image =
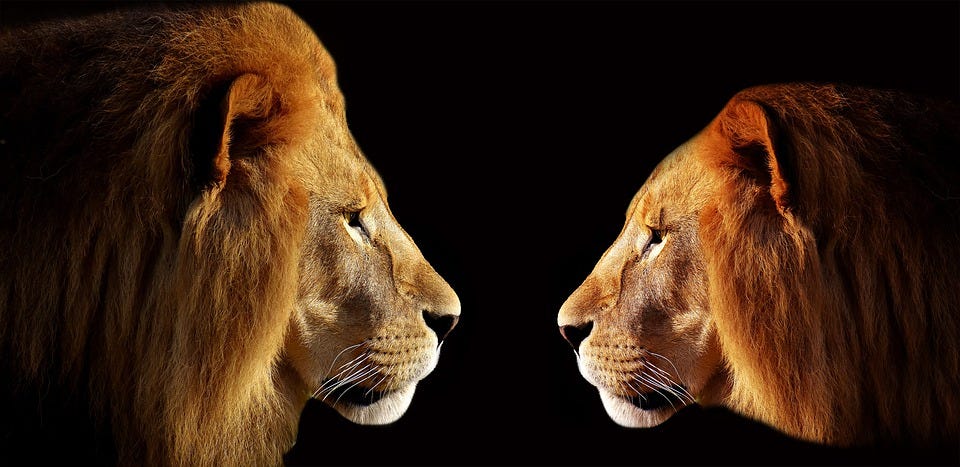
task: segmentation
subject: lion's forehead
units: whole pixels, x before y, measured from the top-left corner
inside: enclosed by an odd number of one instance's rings
[[[330,151],[313,153],[309,151],[301,157],[301,163],[297,165],[296,177],[305,188],[329,203],[360,208],[374,199],[386,199],[386,189],[379,175],[362,154],[344,151]]]
[[[680,146],[664,158],[654,169],[635,197],[633,203],[635,207],[632,217],[638,221],[646,221],[652,216],[684,216],[697,213],[712,192],[709,174],[698,154],[704,149],[699,139],[695,138]]]

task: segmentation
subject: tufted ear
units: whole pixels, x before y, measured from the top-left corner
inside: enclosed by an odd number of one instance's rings
[[[196,113],[191,140],[191,179],[197,186],[220,185],[225,183],[233,162],[239,158],[254,156],[264,145],[270,143],[271,134],[269,122],[279,111],[279,99],[269,82],[261,76],[254,74],[245,74],[212,89],[202,101]]]
[[[787,144],[788,135],[780,131],[777,116],[760,103],[753,101],[735,99],[726,106],[717,119],[717,128],[728,146],[730,159],[728,163],[741,170],[743,175],[753,178],[759,185],[767,187],[771,198],[779,212],[784,213],[794,207],[796,183],[796,163]]]

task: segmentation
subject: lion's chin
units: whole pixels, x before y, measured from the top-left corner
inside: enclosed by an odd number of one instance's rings
[[[661,424],[671,416],[673,409],[669,407],[652,410],[646,410],[642,409],[636,405],[627,398],[613,394],[603,389],[599,389],[600,396],[604,407],[609,417],[616,423],[622,426],[630,428],[648,428]]]
[[[321,396],[313,396],[333,408],[344,417],[354,423],[364,425],[382,425],[395,422],[406,412],[412,401],[418,383],[431,373],[438,364],[439,347],[424,355],[416,368],[401,375],[393,374],[362,378],[364,371],[360,373],[360,381],[378,379],[372,388],[349,382],[359,377],[348,377],[344,380],[333,378],[322,381],[321,387],[328,387]],[[392,384],[381,386],[379,383],[389,378]]]
[[[416,387],[415,381],[399,389],[388,392],[382,393],[375,402],[360,405],[348,402],[339,401],[331,405],[345,418],[357,424],[366,425],[382,425],[392,423],[399,419],[408,409],[412,401]]]

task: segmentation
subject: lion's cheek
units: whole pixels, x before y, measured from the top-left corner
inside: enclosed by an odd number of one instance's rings
[[[726,406],[731,393],[732,383],[729,372],[724,364],[719,364],[712,369],[712,375],[709,368],[701,368],[700,370],[709,375],[703,386],[697,393],[697,400],[698,404],[705,407],[712,406]]]

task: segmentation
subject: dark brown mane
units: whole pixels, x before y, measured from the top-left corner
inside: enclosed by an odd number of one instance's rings
[[[272,441],[292,438],[300,412],[275,387],[271,368],[281,349],[297,282],[298,250],[307,216],[305,196],[284,183],[291,162],[269,151],[257,155],[263,171],[244,161],[240,148],[280,146],[308,130],[316,103],[342,109],[331,60],[309,28],[285,6],[237,3],[194,10],[136,10],[7,31],[0,37],[0,188],[0,351],[4,357],[3,380],[18,382],[5,392],[40,389],[41,393],[81,395],[77,412],[91,417],[114,441],[120,463],[250,465],[277,463],[286,447]],[[204,118],[222,119],[225,115],[246,131],[203,139]],[[210,153],[231,144],[241,156],[233,168],[215,161],[196,159],[198,144]],[[218,106],[231,81],[234,94],[252,93],[228,112]],[[219,191],[217,170],[234,170],[233,177],[250,182]],[[269,96],[256,94],[236,83],[269,82]],[[240,136],[271,140],[245,141]]]
[[[717,143],[713,165],[723,181],[722,196],[703,214],[701,230],[709,266],[712,309],[733,378],[733,404],[739,409],[801,438],[841,444],[898,441],[955,443],[960,435],[960,307],[960,288],[955,283],[960,274],[960,115],[956,107],[894,93],[836,86],[788,85],[753,88],[738,94],[710,127]]]

